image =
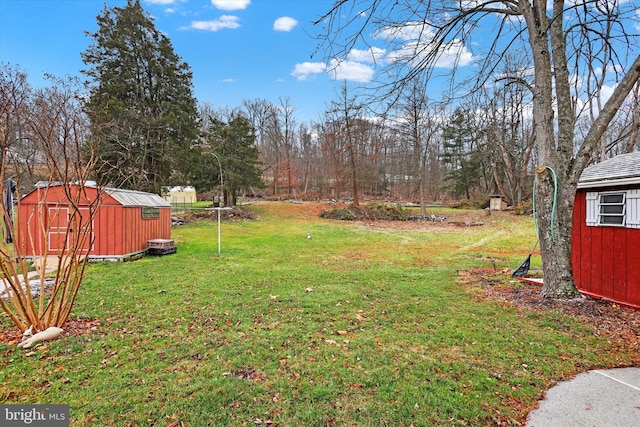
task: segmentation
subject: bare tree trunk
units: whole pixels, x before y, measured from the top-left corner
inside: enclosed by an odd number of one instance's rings
[[[358,187],[357,164],[355,157],[355,152],[354,148],[351,143],[347,148],[349,153],[351,172],[352,187],[353,201],[353,207],[359,207],[359,192]]]
[[[625,148],[625,152],[630,153],[633,151],[636,146],[640,144],[640,85],[636,85],[634,89],[632,98],[634,101],[632,112],[632,130]]]
[[[543,265],[544,284],[542,290],[542,296],[556,298],[568,298],[577,296],[578,292],[573,281],[571,255],[573,203],[575,195],[575,185],[559,179],[556,184],[557,175],[554,168],[550,166],[540,166],[536,171],[536,178],[537,185],[536,198],[537,222]]]
[[[425,175],[424,163],[425,162],[421,161],[421,167],[419,173],[420,173],[419,186],[419,198],[421,217],[424,219],[426,216],[426,210],[425,187],[425,180],[424,173]]]

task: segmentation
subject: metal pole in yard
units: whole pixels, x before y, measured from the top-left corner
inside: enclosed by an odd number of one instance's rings
[[[217,229],[218,235],[218,256],[222,255],[221,254],[221,218],[220,209],[218,206],[217,210],[218,230]]]
[[[217,209],[218,223],[218,256],[222,255],[221,254],[221,216],[220,212],[221,208],[220,203],[220,199],[218,199],[218,204],[217,208],[215,206],[215,198],[214,201],[214,210]],[[223,172],[221,163],[220,159],[216,153],[210,153],[215,157],[217,161],[219,166],[220,178],[220,188],[224,201],[224,191]]]
[[[214,210],[217,210],[217,217],[218,227],[217,231],[218,239],[218,256],[222,255],[221,254],[221,211],[224,210],[232,210],[232,208],[230,207],[215,207]]]

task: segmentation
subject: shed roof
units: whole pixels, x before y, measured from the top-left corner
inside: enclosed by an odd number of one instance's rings
[[[640,184],[640,152],[633,152],[635,153],[622,154],[612,158],[590,166],[585,169],[581,175],[578,184],[578,188],[589,188],[619,185],[631,185]]]
[[[164,199],[160,195],[139,191],[106,187],[101,189],[123,206],[132,207],[138,206],[147,207],[171,207],[171,204]],[[60,182],[39,181],[34,185],[37,188],[60,186]],[[86,187],[97,188],[96,182],[88,181],[85,184]]]
[[[164,207],[171,207],[171,204],[160,196],[156,194],[137,191],[111,188],[105,188],[106,193],[124,206]]]

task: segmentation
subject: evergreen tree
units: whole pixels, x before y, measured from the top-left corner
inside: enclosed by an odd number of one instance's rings
[[[478,185],[478,181],[481,175],[481,152],[475,146],[470,122],[472,121],[462,109],[459,108],[454,111],[449,123],[443,130],[443,152],[441,157],[448,169],[444,179],[450,183],[447,188],[451,191],[453,195],[458,197],[463,196],[470,199],[472,189]]]
[[[259,152],[255,144],[256,140],[255,130],[247,118],[240,115],[235,115],[226,123],[219,119],[213,119],[210,127],[211,149],[212,155],[219,160],[222,171],[220,182],[223,189],[225,207],[235,205],[240,192],[254,187],[259,188],[265,188],[261,178],[261,171],[259,167]],[[210,158],[204,151],[203,160]]]
[[[194,187],[198,194],[213,192],[215,196],[221,188],[222,163],[209,145],[210,139],[205,132],[203,135],[203,141],[207,141],[193,147],[189,153],[189,157],[186,161],[188,165],[188,169],[185,175],[185,182]]]
[[[99,142],[96,148],[98,169],[95,178],[99,183],[158,193],[163,185],[177,184],[191,144],[197,137],[197,113],[196,102],[192,94],[192,74],[189,66],[174,53],[170,40],[156,29],[152,19],[141,7],[139,0],[129,0],[124,7],[105,8],[97,17],[98,29],[95,33],[87,33],[93,42],[82,55],[83,62],[90,68],[82,71],[92,80],[87,110],[91,118],[93,132]]]

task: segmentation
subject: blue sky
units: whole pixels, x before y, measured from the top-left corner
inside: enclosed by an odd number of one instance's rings
[[[322,49],[316,56],[318,41],[313,36],[322,30],[311,23],[330,10],[335,0],[141,0],[141,4],[154,19],[156,28],[171,39],[176,53],[189,64],[193,73],[194,93],[199,102],[208,102],[216,108],[239,107],[243,100],[266,99],[276,105],[288,99],[298,123],[319,120],[330,101],[337,99],[343,80],[357,87],[379,78],[376,68],[395,61],[412,52],[417,33],[426,30],[418,23],[409,23],[393,32],[393,36],[399,43],[394,46],[385,43],[385,30],[368,35],[369,47],[356,46],[338,66],[330,59],[324,58]],[[18,66],[29,74],[30,83],[37,87],[45,85],[44,72],[55,76],[78,75],[84,66],[80,57],[91,41],[83,33],[97,31],[96,17],[105,7],[124,6],[127,0],[0,0],[0,61]],[[443,46],[433,75],[448,77],[455,66],[462,75],[474,75],[482,71],[478,66],[484,46],[488,46],[497,31],[489,18],[467,47],[455,42]],[[429,97],[438,99],[449,86],[435,78],[429,81]],[[635,9],[636,21],[632,23],[639,30],[640,11],[637,7],[637,0],[618,0],[628,9]],[[603,93],[607,98],[614,86],[604,86]]]
[[[372,75],[372,66],[355,64],[339,76],[329,75],[323,57],[311,57],[318,43],[311,35],[319,30],[310,23],[329,10],[333,0],[141,0],[142,7],[155,18],[155,27],[171,39],[176,53],[192,67],[194,92],[198,101],[211,103],[215,108],[240,106],[244,99],[264,98],[276,104],[288,97],[295,110],[294,115],[299,122],[317,120],[329,101],[334,97],[342,80],[363,81]],[[0,0],[0,61],[18,66],[29,74],[29,81],[37,87],[47,84],[43,78],[44,72],[60,77],[79,74],[84,67],[80,55],[89,45],[90,39],[84,35],[85,31],[94,32],[97,28],[95,17],[102,11],[105,3],[108,7],[125,5],[127,0]]]

